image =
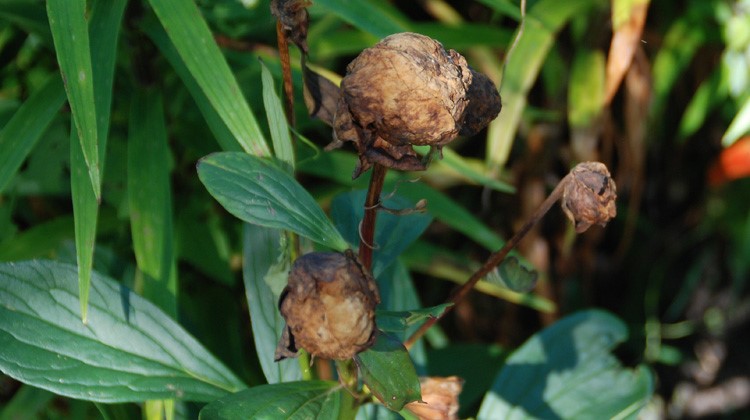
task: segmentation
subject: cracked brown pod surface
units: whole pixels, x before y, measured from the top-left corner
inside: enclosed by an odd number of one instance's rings
[[[307,254],[297,259],[290,270],[288,284],[280,298],[280,311],[287,324],[276,351],[275,360],[297,356],[297,349],[302,348],[314,356],[338,360],[348,359],[373,345],[375,334],[375,308],[380,300],[374,278],[360,265],[352,251],[343,253],[329,252],[319,252]]]
[[[385,38],[374,46],[363,51],[347,68],[347,73],[341,84],[341,92],[333,121],[334,141],[328,148],[341,146],[345,142],[354,142],[360,156],[360,162],[354,174],[355,178],[374,163],[401,170],[424,170],[428,164],[413,150],[412,145],[428,145],[438,150],[460,135],[473,135],[495,118],[501,109],[500,97],[491,81],[485,76],[471,69],[463,56],[453,50],[445,50],[440,43],[426,36],[413,33],[399,33]]]
[[[616,187],[606,166],[598,162],[583,162],[575,167],[570,173],[571,178],[565,187],[561,204],[564,212],[575,225],[576,233],[582,233],[595,224],[605,226],[608,221],[616,216]]]

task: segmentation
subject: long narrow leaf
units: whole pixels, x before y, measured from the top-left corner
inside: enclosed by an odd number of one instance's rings
[[[2,193],[53,119],[65,101],[65,91],[61,79],[55,74],[44,86],[30,97],[13,116],[0,132],[0,193]]]
[[[285,323],[278,309],[279,293],[286,284],[286,275],[288,268],[278,265],[281,242],[281,231],[264,227],[245,224],[243,230],[243,277],[252,326],[254,342],[261,367],[268,383],[288,382],[302,379],[298,361],[291,359],[274,362],[274,354],[278,341],[281,336]]]
[[[146,400],[175,398],[193,401],[210,401],[245,388],[244,384],[179,325],[154,305],[110,279],[96,273],[92,275],[89,323],[83,325],[77,315],[76,266],[47,261],[0,264],[0,371],[20,381],[72,398],[103,402],[134,402]]]
[[[94,94],[94,79],[92,69],[88,27],[86,20],[86,0],[51,0],[46,3],[49,22],[55,45],[56,52],[73,117],[94,195],[99,201],[101,192],[100,167],[97,133],[97,124]]]
[[[491,127],[489,131],[500,130],[488,134],[487,162],[490,167],[503,167],[507,159],[520,122],[522,113],[526,106],[528,94],[552,45],[557,32],[574,16],[592,5],[604,3],[604,0],[584,0],[569,2],[563,2],[556,0],[539,0],[531,7],[526,16],[524,30],[506,61],[500,93],[503,100],[503,108],[498,118]]]
[[[285,115],[283,107],[274,87],[274,80],[270,72],[265,64],[261,61],[261,66],[263,90],[263,99],[269,125],[276,158],[290,166],[292,174],[295,164],[294,151],[287,121]]]
[[[150,0],[150,4],[186,66],[218,114],[246,152],[259,156],[269,156],[269,149],[257,122],[236,80],[213,38],[207,25],[196,5],[192,0]]]
[[[139,91],[134,97],[131,109],[128,149],[128,197],[133,245],[138,268],[144,277],[144,296],[153,302],[171,316],[176,316],[177,308],[177,293],[176,266],[173,236],[173,221],[168,167],[165,163],[169,161],[165,123],[161,96],[155,91]]]

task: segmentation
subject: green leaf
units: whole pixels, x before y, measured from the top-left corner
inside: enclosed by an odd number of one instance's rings
[[[279,262],[282,237],[281,231],[253,225],[245,224],[243,230],[243,277],[252,326],[254,343],[261,367],[268,382],[273,383],[293,381],[301,379],[302,375],[297,361],[293,359],[286,359],[279,362],[274,362],[274,353],[285,324],[278,308],[279,295],[272,290],[286,285],[286,278],[267,278],[271,271]],[[278,284],[268,284],[274,279]]]
[[[563,2],[556,0],[540,0],[533,3],[526,15],[523,32],[518,39],[505,64],[500,94],[503,100],[503,110],[492,126],[503,128],[497,135],[488,135],[487,159],[490,167],[503,167],[508,157],[512,143],[520,123],[522,113],[526,106],[529,92],[537,77],[544,60],[553,44],[557,32],[573,17],[580,14],[587,8],[604,3],[604,0],[584,0],[569,2]]]
[[[98,214],[98,202],[90,181],[82,148],[75,131],[71,129],[70,150],[71,191],[73,208],[76,254],[76,259],[78,270],[79,293],[81,317],[84,323],[87,321],[89,290],[95,243]]]
[[[432,219],[429,215],[417,213],[402,215],[395,215],[381,210],[378,215],[375,227],[375,244],[373,268],[373,275],[376,277],[396,259],[412,242],[418,238],[431,223]],[[364,206],[366,191],[360,190],[337,195],[333,200],[331,215],[339,231],[344,233],[348,242],[352,244],[359,244],[360,240],[359,231],[359,225],[364,216]],[[398,210],[412,208],[414,203],[397,196],[384,200],[383,205],[390,209]]]
[[[277,384],[262,385],[248,389],[220,399],[209,404],[202,409],[199,416],[200,420],[229,419],[261,419],[278,420],[337,419],[345,404],[351,404],[351,397],[337,382],[329,381],[300,381]]]
[[[274,87],[274,80],[266,65],[261,60],[261,69],[263,89],[263,99],[271,134],[275,157],[282,162],[288,165],[292,174],[294,171],[295,161],[292,140],[290,135],[289,128],[281,101]]]
[[[431,318],[435,318],[439,316],[449,307],[453,305],[452,303],[445,303],[433,307],[410,310],[402,311],[392,311],[380,310],[376,311],[376,319],[378,327],[382,330],[387,332],[400,333],[404,332],[409,327],[416,325],[422,321]]]
[[[4,404],[4,406],[0,411],[0,420],[15,420],[22,419],[41,418],[42,411],[55,397],[55,395],[45,390],[26,385],[23,385],[16,391],[11,400]]]
[[[642,366],[635,370],[624,369],[611,353],[612,349],[627,338],[627,328],[624,323],[611,314],[598,310],[589,310],[568,316],[532,337],[509,357],[497,377],[490,392],[486,395],[477,418],[564,418],[587,419],[622,418],[635,415],[650,398],[653,392],[653,379],[649,370]]]
[[[499,266],[493,270],[486,276],[486,280],[492,283],[501,285],[515,292],[524,293],[531,291],[536,285],[538,277],[538,273],[531,267],[529,267],[520,262],[516,256],[507,256]]]
[[[161,95],[155,90],[139,91],[134,96],[131,103],[128,148],[127,188],[133,246],[138,268],[144,277],[144,296],[171,316],[176,317],[177,311],[177,281],[171,196],[169,173],[169,154],[163,108]]]
[[[47,261],[0,264],[0,371],[22,382],[72,398],[103,402],[121,402],[176,398],[194,401],[210,401],[245,387],[240,381],[180,326],[155,306],[112,280],[96,273],[92,274],[88,324],[83,324],[77,314],[76,266]]]
[[[98,140],[96,107],[94,95],[94,79],[92,68],[88,26],[86,20],[86,0],[49,0],[47,4],[48,18],[55,45],[56,52],[75,125],[94,194],[98,202],[101,194],[100,157]]]
[[[337,231],[310,194],[286,172],[268,160],[238,152],[221,152],[204,157],[198,164],[199,177],[213,197],[232,214],[244,221],[252,224],[291,231],[332,249],[342,251],[349,246]]]
[[[409,21],[394,8],[382,2],[370,0],[358,0],[355,6],[346,0],[318,0],[314,2],[313,8],[320,7],[326,11],[334,14],[354,26],[379,38],[383,38],[394,33],[405,32],[411,30]]]
[[[722,145],[725,147],[729,147],[742,136],[750,133],[750,97],[748,97],[743,104],[737,114],[733,119],[722,138]]]
[[[270,153],[262,132],[230,68],[213,38],[212,34],[195,3],[191,0],[150,0],[151,5],[179,55],[190,73],[216,112],[246,152],[259,156],[268,156]]]
[[[570,79],[568,85],[568,121],[573,129],[583,129],[591,127],[597,122],[604,108],[605,86],[605,71],[606,61],[603,51],[597,50],[581,49],[576,55],[572,66]]]
[[[369,349],[356,355],[354,359],[359,369],[361,378],[375,396],[388,408],[395,411],[400,411],[406,403],[421,400],[419,379],[407,351],[400,341],[387,333],[380,332],[374,345]]]
[[[39,36],[45,44],[51,46],[53,43],[44,2],[30,2],[26,0],[3,0],[0,4],[0,16],[1,18],[18,26],[27,32],[33,33]]]
[[[50,124],[65,101],[65,91],[60,77],[54,75],[46,82],[42,88],[35,92],[24,103],[3,128],[0,132],[0,193],[3,192],[30,152]]]

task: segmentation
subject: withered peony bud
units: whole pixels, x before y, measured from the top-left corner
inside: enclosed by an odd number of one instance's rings
[[[472,135],[484,128],[501,111],[500,97],[493,83],[485,76],[472,70],[463,56],[452,50],[446,51],[440,43],[428,37],[413,33],[400,33],[385,38],[374,46],[363,51],[347,68],[347,73],[341,84],[341,93],[333,121],[334,141],[329,147],[337,147],[347,141],[355,143],[360,156],[360,163],[355,171],[354,178],[375,163],[402,170],[424,170],[427,164],[412,150],[412,145],[428,145],[439,149],[459,135]]]
[[[350,358],[374,344],[375,326],[374,310],[379,301],[379,294],[373,278],[364,269],[350,250],[345,253],[335,253],[319,252],[307,254],[299,258],[294,262],[289,275],[288,284],[280,298],[280,311],[287,324],[276,351],[276,360],[296,356],[297,348],[303,348],[313,356],[341,360]]]
[[[309,15],[307,9],[312,3],[310,0],[272,0],[270,6],[272,14],[278,19],[287,35],[306,55],[308,51],[308,47],[306,41],[309,22]]]
[[[569,219],[575,223],[576,232],[581,233],[585,231],[594,224],[605,226],[608,221],[616,216],[616,187],[606,166],[598,162],[584,162],[576,166],[570,173],[572,178],[566,185],[563,193],[562,208]]]
[[[459,409],[458,397],[462,389],[464,380],[455,376],[449,377],[432,377],[420,378],[422,402],[413,402],[406,405],[407,409],[416,415],[422,420],[452,420],[457,419],[457,413]]]

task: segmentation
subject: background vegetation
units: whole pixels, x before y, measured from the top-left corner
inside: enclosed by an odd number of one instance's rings
[[[645,411],[661,416],[747,415],[750,403],[747,331],[750,308],[747,283],[750,272],[750,88],[750,3],[746,0],[626,0],[528,1],[524,20],[518,2],[508,0],[395,2],[318,0],[310,8],[310,62],[336,80],[352,57],[388,34],[409,30],[426,34],[459,51],[500,86],[504,109],[487,131],[457,142],[425,173],[394,176],[389,184],[406,206],[426,197],[431,220],[386,228],[417,240],[406,249],[391,248],[399,259],[383,275],[405,280],[380,293],[399,310],[436,306],[518,227],[573,164],[590,159],[607,163],[618,185],[618,219],[578,237],[556,209],[521,244],[519,254],[538,271],[539,281],[528,295],[487,280],[428,336],[415,361],[434,375],[458,375],[466,378],[460,416],[475,416],[504,359],[530,336],[578,309],[605,308],[624,321],[630,334],[616,352],[625,366],[647,365],[654,374],[655,394]],[[60,266],[3,271],[0,294],[5,299],[17,291],[14,281],[35,276],[80,278],[66,293],[96,298],[107,291],[87,286],[91,268],[139,292],[166,313],[207,348],[203,368],[232,389],[192,389],[191,400],[207,402],[230,391],[267,382],[269,369],[260,347],[252,292],[242,279],[252,239],[241,222],[221,208],[196,175],[196,161],[219,149],[268,155],[271,145],[279,157],[277,101],[281,77],[275,27],[267,2],[228,0],[183,1],[68,1],[0,0],[0,261],[47,259],[78,264],[78,272]],[[296,178],[331,215],[345,239],[354,244],[350,214],[367,179],[351,180],[355,157],[349,149],[329,153],[321,150],[331,139],[330,127],[308,118],[302,100],[300,68],[295,68],[296,130],[305,137],[296,142]],[[141,410],[136,404],[94,405],[86,395],[56,391],[79,399],[65,398],[0,375],[0,418],[54,417],[131,417]],[[2,300],[0,343],[6,348],[22,335],[10,304]],[[85,319],[90,309],[83,298],[78,312],[49,312],[38,319]],[[177,416],[193,417],[201,405],[177,405]],[[46,368],[62,363],[38,354],[41,382]],[[174,342],[191,343],[192,338],[178,334]],[[40,331],[29,329],[28,343]],[[278,379],[290,373],[278,367]],[[325,363],[316,374],[326,377]]]

